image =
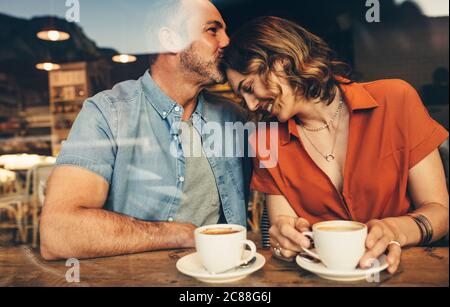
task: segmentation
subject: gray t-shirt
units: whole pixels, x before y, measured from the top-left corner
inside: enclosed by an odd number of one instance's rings
[[[208,160],[205,155],[202,146],[202,141],[199,133],[193,126],[191,121],[186,121],[182,126],[180,138],[185,158],[185,180],[183,190],[182,202],[175,219],[178,222],[191,223],[197,226],[200,226],[218,223],[220,215],[220,199],[213,172]]]

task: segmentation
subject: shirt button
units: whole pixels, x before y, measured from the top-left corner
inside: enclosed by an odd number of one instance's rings
[[[173,136],[173,139],[176,141],[178,141],[178,136],[174,135],[176,136]]]
[[[162,112],[162,114],[164,117],[167,116],[167,112],[163,111],[165,112]]]
[[[176,108],[175,106],[175,110],[174,108],[175,112],[179,112],[180,110],[181,109],[177,106]]]
[[[169,217],[168,220],[168,222],[172,222],[175,220],[171,217]]]
[[[181,182],[184,182],[185,180],[185,178],[183,177],[179,177],[179,179],[177,179]]]

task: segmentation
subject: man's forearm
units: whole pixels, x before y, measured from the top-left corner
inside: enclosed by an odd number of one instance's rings
[[[100,209],[81,209],[47,214],[43,213],[41,232],[41,252],[43,257],[47,259],[86,258],[92,258],[134,253],[153,250],[194,247],[193,233],[195,226],[187,224],[160,222],[147,222],[134,219],[130,217]]]

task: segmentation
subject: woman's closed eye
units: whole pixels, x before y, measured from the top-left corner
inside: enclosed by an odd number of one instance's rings
[[[253,83],[249,83],[244,85],[243,84],[242,91],[246,93],[251,94],[253,93]]]

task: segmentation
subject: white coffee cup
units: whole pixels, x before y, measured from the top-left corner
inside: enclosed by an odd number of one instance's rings
[[[247,231],[245,227],[239,225],[221,224],[217,224],[215,225],[210,225],[197,228],[194,233],[197,252],[199,255],[201,262],[207,271],[212,274],[216,274],[224,272],[239,266],[248,262],[256,255],[256,247],[254,243],[247,239]],[[246,259],[242,259],[244,254],[246,245],[250,247],[250,255]]]
[[[355,269],[365,252],[365,244],[368,230],[366,225],[358,222],[348,221],[329,221],[318,223],[313,225],[312,232],[305,232],[302,234],[313,239],[317,254],[309,250],[304,248],[304,251],[311,256],[321,261],[329,269],[346,271]]]

